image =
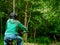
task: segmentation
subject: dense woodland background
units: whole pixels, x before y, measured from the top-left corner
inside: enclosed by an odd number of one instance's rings
[[[44,43],[48,43],[60,41],[60,0],[16,0],[15,5],[15,7],[16,5],[15,10],[18,15],[18,20],[28,28],[29,32],[27,35],[27,37],[25,37],[27,40],[27,42],[31,42]],[[9,15],[13,10],[13,1],[11,0],[0,0],[0,39],[2,39],[3,35],[4,35],[6,22],[9,17]]]

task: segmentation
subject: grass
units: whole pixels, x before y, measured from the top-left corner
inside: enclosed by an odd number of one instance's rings
[[[4,44],[3,40],[0,40],[0,45],[4,45]]]

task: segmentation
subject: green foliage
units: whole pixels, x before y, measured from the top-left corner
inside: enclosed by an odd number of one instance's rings
[[[47,43],[47,44],[51,43],[51,41],[49,37],[45,37],[43,36],[39,38],[37,38],[37,42],[42,43]]]
[[[28,36],[33,38],[34,37],[33,35],[34,35],[35,32],[34,32],[36,27],[36,35],[35,36],[36,38],[40,36],[47,36],[47,37],[41,37],[41,41],[39,37],[40,42],[46,42],[47,43],[48,42],[49,44],[50,40],[49,37],[53,39],[54,34],[56,37],[59,37],[60,36],[60,0],[16,0],[16,11],[18,13],[18,20],[20,20],[23,23],[24,22],[24,17],[25,17],[25,9],[26,9],[26,5],[27,5],[27,15],[29,19],[31,15],[31,19],[30,19],[30,22],[29,22],[28,29],[30,32],[29,34],[30,36]],[[2,0],[0,1],[0,19],[2,19],[2,21],[0,22],[1,25],[1,22],[6,22],[6,20],[9,17],[5,15],[9,15],[10,12],[12,12],[13,8],[12,0]],[[3,26],[2,26],[3,28],[2,29],[4,29],[5,25],[4,23],[2,24]],[[33,42],[31,38],[31,42]],[[4,3],[2,4],[2,3]],[[32,34],[30,35],[30,34]],[[51,36],[52,35],[52,37]],[[4,32],[4,31],[3,31]],[[32,35],[32,36],[31,36]],[[57,39],[57,38],[56,38]]]
[[[42,43],[42,44],[46,43],[47,44],[51,43],[51,39],[49,37],[41,36],[41,37],[34,39],[32,38],[28,39],[28,42],[32,43],[33,42],[34,44],[34,41],[38,43]]]
[[[4,12],[0,12],[0,19],[3,17],[5,17],[5,13]]]

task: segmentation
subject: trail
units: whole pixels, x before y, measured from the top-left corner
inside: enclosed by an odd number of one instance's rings
[[[43,44],[31,43],[24,43],[24,45],[45,45],[47,44]],[[52,43],[48,45],[60,45],[60,42],[55,42],[57,43]]]

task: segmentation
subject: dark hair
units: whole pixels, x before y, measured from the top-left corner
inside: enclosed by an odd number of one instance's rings
[[[11,13],[10,16],[11,19],[16,19],[17,18],[17,14],[15,13]]]

